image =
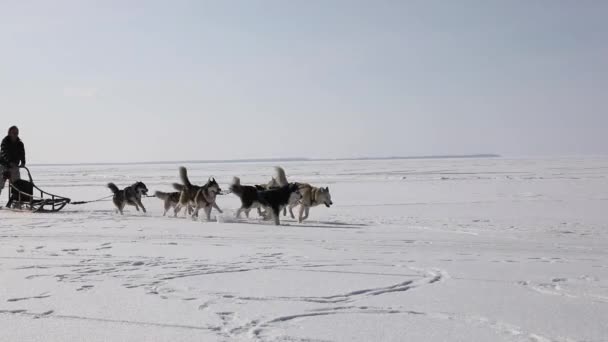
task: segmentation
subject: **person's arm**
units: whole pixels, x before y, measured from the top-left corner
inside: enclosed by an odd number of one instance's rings
[[[6,166],[8,166],[8,149],[9,149],[8,145],[8,141],[6,138],[2,140],[0,147],[0,164]]]

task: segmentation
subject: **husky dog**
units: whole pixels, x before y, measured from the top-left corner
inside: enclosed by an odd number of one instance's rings
[[[177,204],[174,208],[174,215],[176,218],[178,214],[183,206],[194,207],[194,200],[198,191],[200,188],[200,186],[194,185],[190,182],[187,173],[187,169],[183,166],[179,168],[180,178],[183,184],[174,183],[173,186],[178,192],[179,190],[180,196]]]
[[[271,212],[274,219],[275,225],[280,225],[280,211],[284,208],[291,202],[295,202],[301,199],[302,195],[299,190],[299,185],[296,183],[291,183],[281,187],[257,192],[257,199],[260,204],[272,210]]]
[[[136,207],[137,211],[141,208],[145,214],[146,210],[144,206],[141,201],[142,196],[147,195],[148,191],[146,185],[142,182],[136,182],[136,183],[122,190],[121,190],[113,183],[108,183],[107,186],[114,194],[113,198],[113,202],[116,207],[118,211],[122,216],[125,205],[131,205]]]
[[[241,212],[245,212],[246,217],[249,218],[249,214],[252,209],[256,208],[260,216],[264,216],[264,215],[261,209],[262,205],[258,200],[257,196],[257,192],[267,190],[264,186],[259,185],[253,186],[241,185],[240,178],[235,176],[232,183],[230,187],[230,191],[236,195],[241,199],[241,207],[237,210],[236,215],[237,218],[240,218]]]
[[[237,211],[236,215],[239,217],[241,212],[245,212],[248,218],[249,211],[253,208],[257,208],[259,213],[261,214],[260,208],[263,207],[270,209],[276,225],[280,225],[279,213],[281,209],[285,207],[291,202],[296,202],[302,197],[297,184],[289,184],[276,188],[265,190],[261,190],[254,186],[244,186],[240,184],[240,179],[235,177],[231,186],[231,191],[241,199],[242,206]]]
[[[221,189],[217,183],[214,178],[210,178],[206,184],[200,188],[195,196],[194,201],[195,205],[194,212],[192,215],[194,217],[198,217],[198,214],[201,208],[205,211],[207,221],[211,220],[210,219],[210,214],[213,207],[220,213],[224,213],[219,207],[216,202],[217,195],[221,193]]]
[[[290,202],[289,207],[290,216],[295,219],[293,208],[300,205],[298,221],[300,223],[309,217],[310,208],[323,204],[328,208],[333,204],[330,192],[328,187],[322,188],[315,187],[305,183],[298,183],[299,190],[303,197],[299,201]]]
[[[309,214],[310,208],[323,204],[328,208],[333,204],[330,192],[328,187],[324,188],[318,188],[306,183],[295,183],[299,185],[299,190],[302,195],[302,199],[295,201],[291,201],[288,206],[291,217],[295,220],[295,216],[292,209],[300,204],[300,210],[298,220],[299,223],[308,218]],[[283,185],[288,183],[284,169],[280,167],[275,167],[277,174],[276,180],[278,184]],[[286,216],[286,207],[282,213]]]
[[[180,197],[180,192],[172,192],[168,193],[159,191],[154,192],[154,196],[164,201],[164,211],[163,216],[166,216],[167,212],[172,208],[174,208],[178,205]],[[188,207],[188,212],[191,212],[191,207]]]
[[[181,180],[183,184],[173,184],[173,187],[180,192],[180,197],[178,203],[174,209],[174,216],[177,216],[183,206],[195,208],[193,215],[193,218],[197,216],[200,209],[204,207],[208,217],[209,218],[212,206],[222,213],[222,211],[217,205],[215,201],[216,194],[220,194],[221,190],[215,179],[211,178],[209,180],[204,186],[193,185],[190,181],[187,174],[187,169],[184,167],[180,167],[179,171]]]
[[[286,174],[283,168],[279,167],[275,167],[276,176],[271,178],[269,182],[265,184],[255,185],[258,190],[267,190],[279,188],[289,184],[287,180]],[[258,213],[266,219],[268,215],[264,212],[262,212],[258,207]],[[283,214],[286,215],[287,213],[287,208],[283,206]]]

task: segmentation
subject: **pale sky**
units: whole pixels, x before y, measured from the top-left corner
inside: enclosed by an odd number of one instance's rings
[[[487,153],[512,156],[608,154],[608,1],[511,0],[447,1],[359,1],[353,0],[195,1],[34,1],[0,0],[0,134],[13,124],[19,125],[30,163],[138,161],[288,157],[340,157]]]

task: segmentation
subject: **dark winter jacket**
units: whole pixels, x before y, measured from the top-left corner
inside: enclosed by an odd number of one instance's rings
[[[0,165],[8,167],[12,164],[20,165],[19,164],[25,165],[26,162],[24,145],[22,141],[18,138],[14,143],[8,135],[2,141],[0,147]]]

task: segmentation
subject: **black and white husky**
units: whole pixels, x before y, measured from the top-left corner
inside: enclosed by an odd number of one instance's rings
[[[116,207],[118,211],[122,216],[124,207],[128,204],[128,205],[135,206],[138,212],[141,208],[145,214],[146,210],[141,200],[143,196],[147,195],[148,191],[146,185],[142,182],[137,182],[132,185],[121,190],[113,183],[108,183],[107,186],[114,194],[113,198],[113,202]]]
[[[233,182],[230,188],[231,192],[238,196],[241,200],[242,205],[237,211],[236,215],[239,217],[241,212],[245,211],[247,217],[249,212],[253,208],[266,208],[270,209],[273,218],[276,225],[280,225],[280,211],[290,203],[301,199],[302,195],[300,193],[298,185],[293,183],[278,187],[266,190],[261,190],[254,186],[247,186],[241,185],[239,177],[234,177]]]
[[[234,177],[232,183],[230,187],[230,191],[236,195],[241,199],[241,207],[237,210],[236,215],[237,218],[240,218],[241,213],[244,212],[247,218],[249,218],[249,214],[252,209],[257,209],[259,215],[264,216],[261,210],[262,206],[260,202],[258,201],[257,196],[257,191],[263,191],[266,189],[263,187],[258,185],[254,186],[242,185],[239,177]]]

